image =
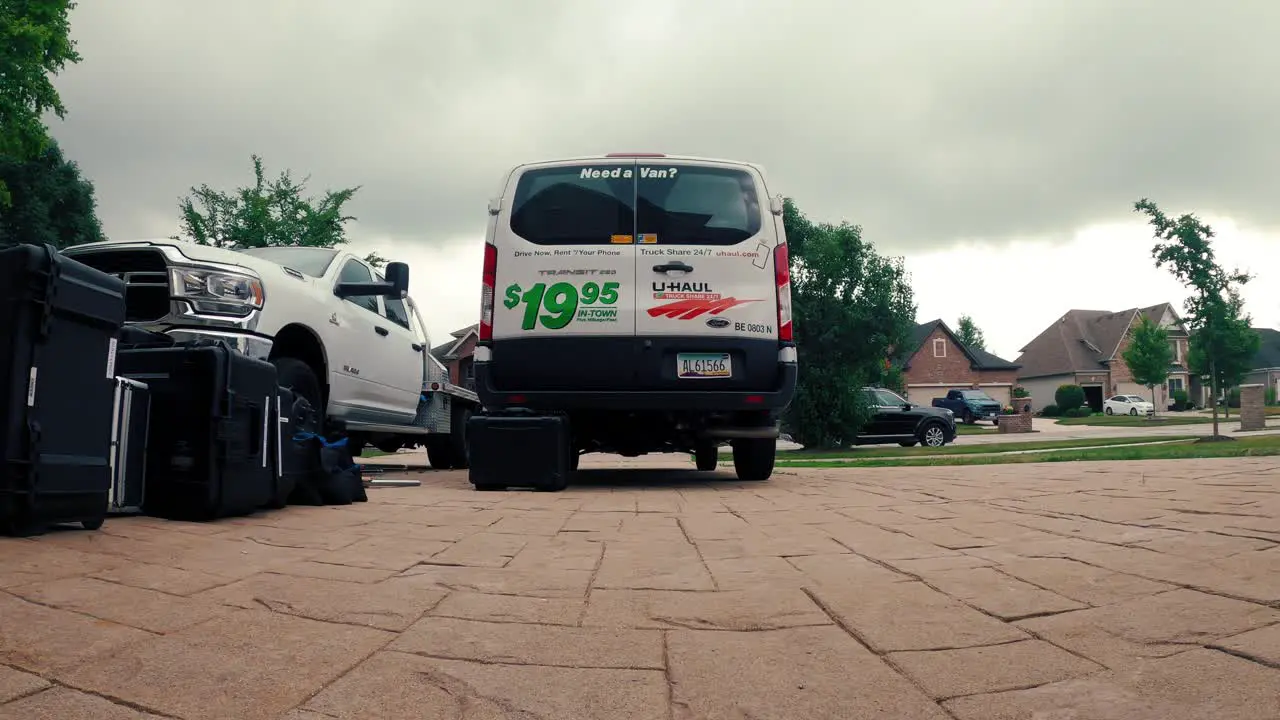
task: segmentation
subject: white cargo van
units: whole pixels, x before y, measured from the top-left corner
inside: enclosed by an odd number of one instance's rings
[[[762,169],[749,163],[647,154],[612,154],[607,156],[525,164],[512,169],[490,206],[484,261],[483,299],[476,362],[477,390],[487,415],[514,411],[567,417],[573,466],[581,452],[609,452],[632,456],[653,452],[692,452],[700,470],[714,470],[720,444],[730,442],[739,478],[762,481],[772,475],[779,414],[790,404],[798,377],[792,331],[788,258],[780,196],[770,197]]]

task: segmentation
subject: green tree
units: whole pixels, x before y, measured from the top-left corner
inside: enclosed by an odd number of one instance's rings
[[[1157,267],[1167,269],[1192,292],[1184,305],[1192,337],[1188,360],[1190,369],[1209,379],[1213,401],[1213,430],[1215,439],[1220,439],[1216,399],[1224,387],[1239,382],[1240,365],[1247,364],[1257,349],[1258,337],[1249,329],[1250,319],[1244,312],[1237,288],[1252,279],[1247,273],[1237,270],[1227,270],[1218,264],[1212,247],[1213,229],[1193,214],[1187,213],[1171,219],[1154,202],[1144,198],[1134,204],[1135,211],[1146,215],[1156,240],[1151,252]],[[1253,340],[1244,337],[1246,330]]]
[[[1260,346],[1260,335],[1252,329],[1250,316],[1243,312],[1243,302],[1237,290],[1231,289],[1224,300],[1209,304],[1210,321],[1207,325],[1211,331],[1192,334],[1188,351],[1188,369],[1202,377],[1209,377],[1213,388],[1215,418],[1218,392],[1238,386],[1251,369],[1252,361]],[[1228,418],[1230,404],[1224,402],[1224,410]]]
[[[191,188],[191,194],[180,201],[180,233],[173,238],[217,247],[240,248],[287,246],[333,247],[347,243],[346,223],[357,219],[345,213],[345,206],[359,190],[359,186],[336,190],[327,190],[320,198],[304,196],[309,177],[296,182],[288,169],[274,179],[267,178],[262,159],[253,154],[254,185],[229,192],[213,189],[207,184]],[[387,261],[373,251],[364,259],[376,268],[381,268]]]
[[[1148,388],[1151,394],[1153,407],[1156,406],[1154,387],[1165,383],[1168,379],[1170,368],[1174,360],[1173,350],[1169,343],[1167,330],[1143,313],[1136,326],[1131,329],[1129,345],[1122,354],[1122,358],[1127,366],[1134,381]]]
[[[59,248],[105,239],[95,213],[96,205],[93,185],[81,176],[77,165],[65,159],[57,143],[52,141],[36,158],[26,161],[0,157],[0,183],[7,185],[12,198],[12,205],[0,212],[0,246],[22,243],[51,244]]]
[[[957,327],[957,336],[963,344],[972,349],[981,350],[986,350],[985,337],[983,332],[969,315],[963,315],[959,317]]]
[[[810,222],[791,200],[785,202],[784,221],[791,259],[792,303],[800,365],[799,387],[787,418],[787,427],[797,442],[808,447],[841,446],[851,441],[869,416],[858,389],[869,383],[899,383],[887,361],[894,349],[905,345],[914,326],[915,309],[908,277],[901,260],[882,257],[862,237],[861,228],[847,223],[835,224]]]
[[[0,158],[7,162],[33,160],[44,150],[48,142],[48,130],[43,121],[44,114],[52,112],[61,119],[66,111],[50,79],[69,63],[77,63],[81,59],[69,37],[69,12],[76,4],[68,0],[1,0],[0,5]],[[6,184],[0,179],[0,207],[9,207],[11,200]]]

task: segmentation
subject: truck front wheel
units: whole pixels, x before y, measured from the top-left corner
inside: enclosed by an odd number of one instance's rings
[[[289,388],[295,393],[305,398],[315,411],[316,425],[314,432],[323,435],[325,415],[326,414],[319,381],[310,366],[300,360],[290,357],[278,357],[270,361],[277,369],[277,385]]]

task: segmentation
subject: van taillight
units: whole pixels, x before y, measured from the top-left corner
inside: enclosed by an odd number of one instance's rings
[[[482,276],[482,303],[478,335],[478,342],[486,343],[492,340],[494,311],[497,253],[495,244],[486,243]]]
[[[786,243],[777,245],[774,252],[775,274],[777,299],[778,337],[780,342],[789,343],[794,341],[793,334],[791,296],[789,258]]]

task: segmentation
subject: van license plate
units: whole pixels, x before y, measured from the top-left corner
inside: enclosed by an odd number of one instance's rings
[[[732,377],[732,368],[730,355],[726,353],[684,354],[677,354],[677,363],[678,377],[684,379]]]

